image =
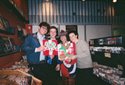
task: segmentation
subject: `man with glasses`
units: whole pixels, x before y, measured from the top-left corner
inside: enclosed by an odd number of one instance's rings
[[[49,30],[50,26],[47,22],[41,22],[39,25],[40,29],[39,27],[38,32],[32,34],[27,36],[22,46],[22,48],[26,54],[28,63],[29,63],[30,70],[33,75],[38,78],[42,80],[43,82],[43,84],[47,85],[48,79],[47,81],[48,77],[47,78],[49,68],[47,67],[49,67],[45,60],[45,55],[44,57],[43,52],[44,48],[42,40],[43,41],[45,38],[46,40],[46,35]]]

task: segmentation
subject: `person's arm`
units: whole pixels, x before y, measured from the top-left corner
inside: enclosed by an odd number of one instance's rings
[[[31,40],[32,37],[29,35],[25,40],[22,46],[22,50],[26,52],[28,54],[35,52],[35,45],[34,47],[31,43],[32,38]]]
[[[41,47],[35,48],[35,52],[39,52],[43,51],[45,47],[43,46],[39,46]]]

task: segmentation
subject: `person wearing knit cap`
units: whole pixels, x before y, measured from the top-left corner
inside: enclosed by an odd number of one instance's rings
[[[62,63],[60,65],[60,69],[62,76],[63,81],[63,85],[75,85],[75,81],[76,69],[76,64],[77,60],[75,56],[76,55],[75,48],[75,43],[73,43],[67,40],[67,32],[62,30],[59,35],[60,36],[60,40],[61,42],[58,46],[58,56],[60,61],[62,61]]]

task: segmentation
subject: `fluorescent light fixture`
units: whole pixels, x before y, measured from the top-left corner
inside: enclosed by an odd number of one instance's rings
[[[114,3],[118,2],[116,1],[118,0],[113,0]]]

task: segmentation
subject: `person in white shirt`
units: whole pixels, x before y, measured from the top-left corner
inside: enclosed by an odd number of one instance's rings
[[[43,84],[48,85],[48,77],[49,65],[46,63],[44,54],[43,53],[44,48],[43,43],[43,41],[46,37],[46,35],[49,30],[50,26],[47,22],[41,22],[39,25],[40,29],[39,27],[38,32],[31,34],[26,37],[24,42],[22,46],[22,49],[25,53],[27,57],[27,60],[29,64],[29,68],[31,69],[30,72],[36,77],[42,80]]]

